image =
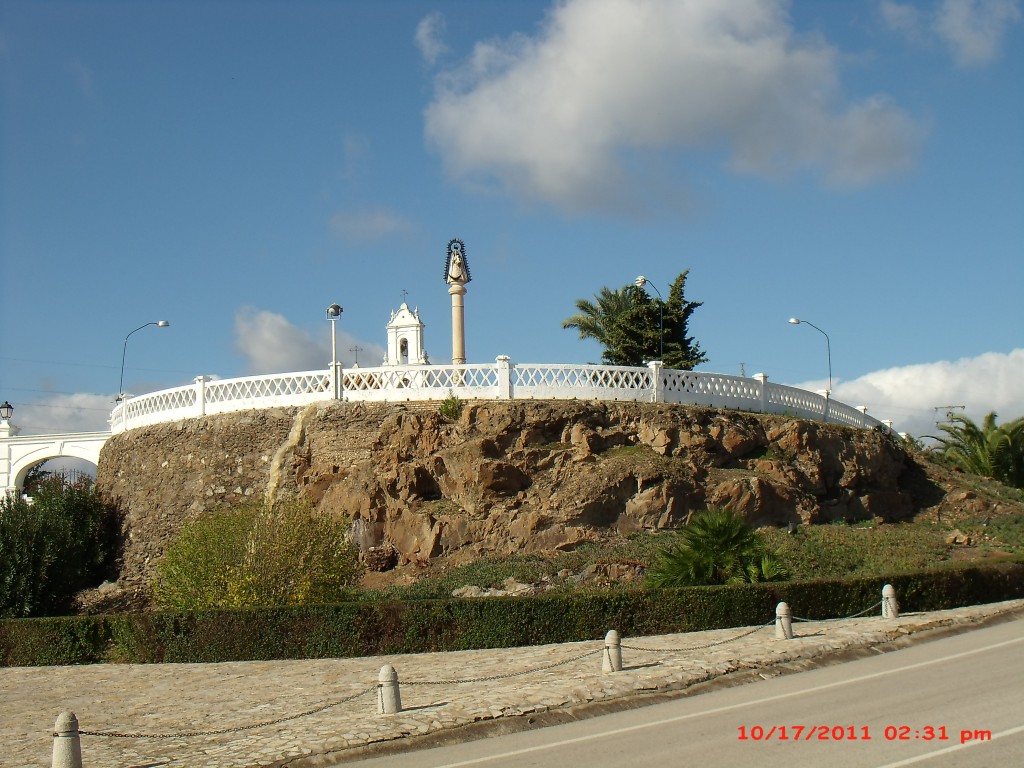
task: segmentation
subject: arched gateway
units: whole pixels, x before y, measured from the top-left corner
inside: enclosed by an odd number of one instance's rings
[[[8,425],[8,429],[0,429],[0,492],[15,493],[22,488],[25,476],[29,469],[47,460],[58,458],[76,458],[98,465],[101,447],[112,436],[110,431],[43,435],[17,436],[17,429]]]

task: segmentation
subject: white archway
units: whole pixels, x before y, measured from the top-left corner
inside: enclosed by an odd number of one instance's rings
[[[64,457],[82,459],[98,466],[101,448],[111,436],[110,431],[98,432],[0,437],[0,489],[4,489],[8,494],[19,492],[22,487],[26,473],[34,466],[51,459]]]

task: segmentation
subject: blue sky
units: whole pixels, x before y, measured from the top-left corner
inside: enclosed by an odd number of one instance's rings
[[[326,305],[343,304],[338,343],[344,363],[380,364],[389,314],[405,299],[420,310],[432,363],[451,360],[450,305],[442,274],[447,240],[464,239],[473,276],[466,298],[467,360],[486,363],[505,353],[520,362],[599,362],[600,348],[560,327],[577,300],[645,275],[664,293],[675,275],[688,268],[687,299],[703,302],[690,327],[710,358],[702,371],[767,373],[773,381],[817,389],[827,382],[825,339],[810,327],[786,323],[797,315],[829,334],[835,397],[915,434],[927,434],[948,405],[963,405],[975,419],[994,409],[1006,420],[1024,413],[1024,9],[1020,0],[850,1],[594,0],[491,2],[61,2],[0,0],[0,333],[0,396],[16,407],[15,422],[27,433],[103,428],[116,392],[126,334],[146,322],[167,319],[170,328],[144,328],[126,346],[125,390],[136,393],[186,384],[201,374],[223,377],[326,367],[331,357]]]

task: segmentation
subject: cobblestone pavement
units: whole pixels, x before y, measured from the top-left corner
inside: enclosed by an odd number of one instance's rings
[[[76,713],[82,730],[133,735],[81,735],[84,768],[155,768],[159,766],[226,768],[329,765],[353,748],[454,729],[482,721],[530,716],[659,691],[668,692],[734,672],[759,669],[874,646],[935,628],[973,625],[1004,614],[1024,614],[1024,599],[886,619],[877,616],[795,624],[793,640],[776,639],[772,625],[621,640],[624,671],[602,675],[603,640],[519,648],[340,659],[205,664],[99,665],[65,667],[0,668],[0,766],[46,768],[51,765],[53,723],[62,709]],[[377,715],[377,677],[383,664],[393,664],[401,681],[402,713]]]

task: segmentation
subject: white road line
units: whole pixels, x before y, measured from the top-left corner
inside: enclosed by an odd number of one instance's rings
[[[922,755],[887,764],[877,768],[898,768],[916,763],[946,754],[971,747],[983,745],[1000,738],[1022,732],[1024,732],[1024,724],[998,733],[992,734],[990,738],[984,741],[973,741],[963,744],[954,745]]]
[[[858,677],[803,689],[796,691],[702,711],[620,728],[599,733],[477,758],[437,766],[434,768],[459,768],[575,744],[596,739],[616,736],[645,729],[654,728],[700,717],[726,712],[821,691],[933,665],[970,656],[1011,645],[1024,642],[1024,636],[928,661],[919,662],[894,669],[863,675]],[[1013,731],[1000,733],[1007,736]]]

